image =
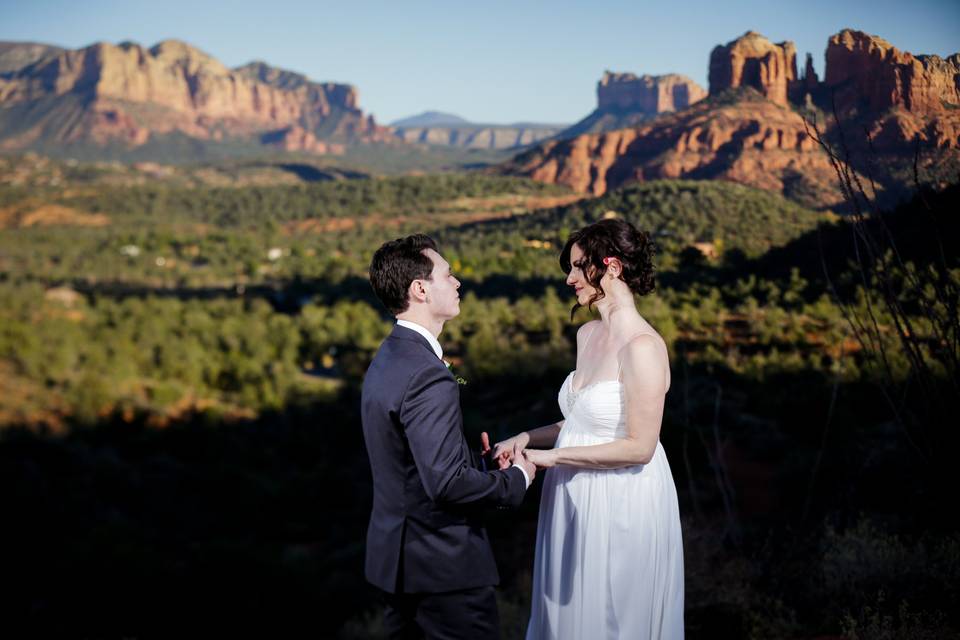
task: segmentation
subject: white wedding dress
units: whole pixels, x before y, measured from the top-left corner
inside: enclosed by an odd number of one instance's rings
[[[606,639],[665,639],[684,638],[683,613],[684,591],[682,541],[676,490],[665,453],[659,442],[649,464],[609,470],[593,470],[560,465],[546,471],[539,516],[533,578],[531,614],[526,640],[557,639],[583,640]],[[566,421],[557,439],[556,448],[600,444],[626,436],[622,385],[618,380],[601,381],[574,392],[573,388],[574,370],[560,387],[559,404]]]

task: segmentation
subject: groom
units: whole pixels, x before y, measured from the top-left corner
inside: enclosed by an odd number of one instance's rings
[[[370,266],[370,279],[374,292],[398,322],[375,356],[364,378],[361,406],[364,437],[372,469],[374,495],[366,547],[366,578],[386,594],[385,625],[390,638],[497,638],[499,634],[494,587],[499,579],[492,552],[480,515],[480,505],[519,505],[536,469],[518,450],[515,454],[516,465],[504,470],[482,471],[464,436],[457,381],[444,363],[438,338],[445,322],[459,315],[459,284],[431,238],[418,234],[385,243],[376,251]]]

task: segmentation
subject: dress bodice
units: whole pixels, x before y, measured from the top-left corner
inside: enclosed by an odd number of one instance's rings
[[[572,435],[591,436],[602,442],[625,437],[625,417],[623,397],[623,384],[618,380],[607,380],[596,382],[578,390],[572,388],[576,370],[570,372],[560,389],[558,401],[565,420],[557,446],[562,446]]]

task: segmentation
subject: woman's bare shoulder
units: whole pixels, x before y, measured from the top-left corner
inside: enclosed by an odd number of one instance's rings
[[[618,356],[622,362],[631,362],[635,364],[664,364],[669,360],[665,341],[657,332],[644,330],[629,338],[621,348]]]

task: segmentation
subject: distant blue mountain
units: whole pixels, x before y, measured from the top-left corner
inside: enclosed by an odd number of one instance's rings
[[[460,126],[467,126],[472,123],[454,114],[445,113],[436,111],[427,111],[420,114],[401,119],[390,124],[394,127],[417,127]]]

